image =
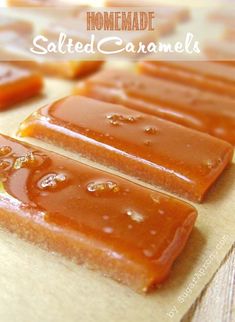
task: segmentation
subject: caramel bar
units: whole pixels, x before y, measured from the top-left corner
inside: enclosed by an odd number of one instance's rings
[[[0,47],[0,60],[6,60],[6,58],[12,62],[10,63],[20,67],[38,71],[49,76],[55,76],[69,79],[73,79],[85,76],[98,70],[102,65],[104,61],[98,60],[76,60],[66,59],[66,55],[64,61],[56,60],[55,56],[49,54],[45,57],[37,57],[29,52],[30,45],[30,41],[25,40],[14,43],[4,43],[4,46],[1,46]],[[0,46],[1,45],[1,34],[0,36]],[[83,58],[86,59],[85,55]]]
[[[160,187],[166,190],[194,201],[201,202],[209,189],[231,160],[234,148],[229,144],[213,137],[155,117],[125,108],[119,105],[110,104],[79,96],[71,96],[44,107],[23,122],[18,133],[23,137],[28,136],[38,138],[77,152],[86,157],[127,174]]]
[[[43,60],[38,61],[34,61],[14,61],[11,63],[27,68],[38,71],[40,71],[44,74],[50,76],[54,76],[69,79],[74,79],[86,76],[100,69],[104,61],[69,61],[71,60],[65,61],[46,61],[48,60],[42,61]]]
[[[235,99],[235,75],[228,66],[220,65],[212,62],[198,61],[143,61],[138,64],[139,72],[145,74],[172,81],[199,88],[199,89],[211,91],[219,94],[233,96]]]
[[[2,63],[0,66],[0,110],[10,107],[16,103],[21,102],[40,93],[42,89],[43,85],[43,81],[41,75],[37,73],[15,67],[8,64]]]
[[[121,104],[133,109],[160,117],[180,124],[200,131],[205,132],[234,144],[235,144],[235,99],[200,90],[198,89],[143,75],[136,75],[128,71],[120,70],[107,70],[97,74],[83,82],[79,83],[74,92],[78,94],[113,103]]]
[[[183,249],[194,225],[196,217],[196,210],[191,206],[181,201],[88,166],[48,151],[31,146],[4,136],[0,136],[0,224],[5,228],[34,243],[51,251],[56,251],[74,260],[78,263],[100,271],[107,276],[127,285],[139,292],[146,292],[163,282],[169,274],[172,264]]]

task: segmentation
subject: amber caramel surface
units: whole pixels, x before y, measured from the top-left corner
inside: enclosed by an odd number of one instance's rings
[[[67,60],[61,61],[53,60],[53,55],[49,57],[51,59],[41,57],[40,59],[35,59],[34,55],[29,56],[28,49],[31,43],[31,41],[25,38],[21,41],[15,45],[12,43],[15,39],[17,40],[18,36],[14,33],[0,33],[0,44],[4,42],[4,47],[0,48],[0,57],[10,57],[12,65],[44,74],[46,76],[50,76],[68,79],[75,79],[81,77],[87,76],[92,73],[100,69],[104,62],[105,61],[99,60],[90,61],[88,60]]]
[[[176,83],[143,75],[137,75],[129,71],[121,70],[109,70],[98,73],[83,83],[79,83],[74,92],[80,95],[83,95],[109,102],[121,104],[133,109],[160,117],[215,136],[231,143],[235,145],[235,99],[231,97],[227,97]]]
[[[60,250],[66,255],[76,257],[79,262],[84,262],[114,278],[140,291],[145,291],[164,280],[168,274],[173,261],[182,250],[191,231],[196,217],[196,211],[192,206],[171,197],[158,193],[102,171],[87,166],[50,152],[27,145],[4,136],[0,136],[0,173],[1,177],[0,221],[5,223],[6,227],[12,227],[10,223],[15,218],[15,222],[20,222],[20,216],[28,218],[26,225],[15,228],[17,232],[27,238],[27,226],[29,235],[36,223],[38,232],[35,236],[35,242],[42,238],[43,232],[47,230],[51,231],[51,238],[45,233],[45,245],[49,244],[52,250],[58,247],[52,243],[62,243],[57,235],[71,245],[67,249],[65,244]]]
[[[188,61],[143,61],[138,64],[138,69],[140,73],[160,78],[171,81],[175,81],[177,83],[195,87],[205,91],[210,91],[218,94],[227,95],[235,98],[235,74],[233,70],[228,66],[219,64],[214,62]]]
[[[191,200],[202,201],[207,191],[231,160],[233,152],[232,146],[226,142],[170,122],[128,109],[122,106],[105,103],[79,96],[71,96],[49,105],[36,112],[21,125],[18,135],[34,137],[51,142],[70,150],[79,152],[80,154],[93,160],[117,169],[123,172],[151,183]]]
[[[35,72],[28,71],[28,70],[15,67],[9,64],[1,63],[0,66],[0,110],[5,109],[19,102],[21,102],[40,93],[42,89],[43,85],[43,81],[41,75]]]

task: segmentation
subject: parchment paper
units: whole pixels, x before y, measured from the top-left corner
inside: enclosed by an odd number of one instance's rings
[[[210,192],[204,204],[200,205],[195,205],[199,212],[199,216],[194,230],[185,250],[175,264],[169,279],[160,289],[149,295],[139,295],[126,287],[102,276],[97,272],[90,271],[73,263],[56,254],[49,253],[20,239],[1,228],[0,233],[0,321],[5,322],[61,322],[114,322],[119,321],[138,322],[151,322],[178,321],[187,311],[216,271],[235,240],[235,163],[225,172]],[[0,113],[0,132],[14,136],[20,122],[33,111],[56,98],[68,95],[74,85],[72,82],[51,79],[46,81],[45,93],[42,97],[28,101],[28,102],[8,111]],[[94,166],[93,163],[81,158],[77,155],[32,139],[27,141],[58,152]],[[104,167],[96,165],[100,168]],[[141,183],[146,186],[151,186]]]

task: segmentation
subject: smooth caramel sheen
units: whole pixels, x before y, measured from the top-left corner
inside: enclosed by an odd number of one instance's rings
[[[29,136],[48,141],[81,154],[86,157],[145,181],[182,196],[195,201],[202,201],[208,190],[231,160],[233,153],[233,147],[229,144],[213,137],[161,119],[113,104],[109,104],[83,97],[71,96],[51,104],[39,110],[22,123],[19,132],[19,136]]]
[[[231,69],[231,68],[225,65],[224,66],[214,62],[190,61],[172,61],[143,61],[138,64],[138,69],[140,73],[172,81],[186,85],[196,87],[202,90],[209,91],[213,92],[217,94],[227,95],[235,98],[235,73]]]
[[[0,223],[4,227],[26,239],[50,250],[58,252],[81,263],[85,263],[88,267],[99,270],[106,275],[140,292],[146,292],[165,280],[175,259],[182,251],[193,227],[196,217],[196,210],[191,206],[181,201],[88,166],[45,150],[37,148],[1,135],[0,140]]]
[[[143,75],[137,75],[131,72],[123,70],[107,70],[99,73],[81,83],[75,88],[74,93],[117,104],[121,104],[133,109],[160,117],[209,134],[229,142],[235,145],[235,98],[230,97],[226,97],[188,86],[186,86],[172,82]]]

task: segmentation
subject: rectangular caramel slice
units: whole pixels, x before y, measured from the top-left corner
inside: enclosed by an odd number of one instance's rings
[[[17,103],[25,101],[27,99],[37,95],[41,92],[43,85],[43,81],[42,76],[38,73],[29,71],[25,69],[19,68],[6,63],[1,63],[0,66],[0,111],[4,109],[8,108]]]
[[[201,61],[141,61],[138,65],[138,69],[140,73],[171,81],[174,81],[186,85],[196,87],[202,90],[211,91],[218,94],[227,95],[231,96],[235,98],[235,73],[228,66],[215,63],[211,62]]]
[[[27,136],[37,138],[76,152],[92,160],[113,168],[139,179],[191,200],[201,202],[208,190],[230,162],[233,154],[233,147],[228,143],[203,133],[198,132],[162,119],[129,109],[119,105],[110,104],[79,96],[71,96],[55,102],[41,109],[32,115],[22,123],[18,134],[23,137]]]
[[[231,97],[226,97],[219,95],[210,92],[173,82],[142,75],[137,75],[133,72],[122,70],[105,70],[82,82],[75,88],[74,93],[109,102],[123,105],[136,110],[166,119],[180,124],[209,134],[235,144],[235,99]]]
[[[85,61],[87,60],[73,61],[69,60],[65,61],[51,61],[46,59],[44,60],[32,60],[12,61],[12,64],[25,68],[36,71],[40,71],[42,73],[47,76],[57,77],[70,80],[77,79],[87,76],[99,70],[104,62],[102,61]]]
[[[153,289],[167,278],[173,263],[184,247],[194,225],[196,217],[196,210],[191,206],[181,201],[104,172],[51,152],[17,141],[5,136],[0,135],[0,222],[1,226],[36,244],[49,250],[58,252],[74,260],[78,263],[100,271],[107,276],[127,285],[139,292],[146,292]]]
[[[71,57],[63,60],[59,60],[52,54],[45,57],[37,57],[33,54],[29,52],[28,48],[30,48],[31,41],[26,39],[21,40],[23,41],[16,42],[10,41],[10,43],[4,41],[3,45],[4,46],[0,46],[0,60],[5,60],[6,56],[11,62],[11,64],[34,71],[43,73],[47,76],[53,76],[68,79],[76,79],[80,77],[86,76],[100,69],[100,68],[104,62],[102,60],[98,60],[98,58],[102,58],[97,56],[97,60],[88,61],[86,54],[82,58],[85,60],[71,60]],[[1,33],[0,35],[0,45],[1,45]],[[3,42],[5,38],[5,35],[3,35]]]

